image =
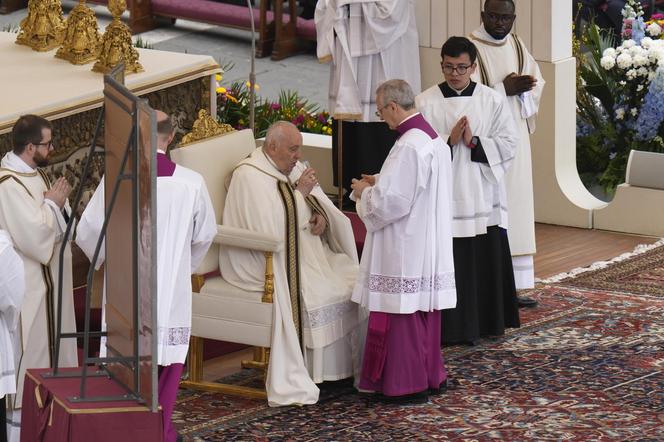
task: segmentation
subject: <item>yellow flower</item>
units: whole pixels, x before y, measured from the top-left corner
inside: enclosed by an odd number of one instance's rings
[[[223,87],[217,87],[216,89],[216,93],[219,94],[225,94],[227,91],[227,89]]]
[[[325,131],[327,135],[332,135],[332,129],[328,127]]]
[[[239,119],[238,122],[240,125],[244,125],[245,123],[243,119]]]
[[[227,99],[228,99],[235,103],[238,103],[238,100],[236,98],[229,94],[226,95]]]
[[[251,88],[251,82],[249,81],[248,80],[245,84],[248,89]],[[254,85],[254,89],[259,91],[260,87],[256,82]]]
[[[222,74],[219,73],[215,75],[215,80],[218,82],[222,81],[223,77]]]

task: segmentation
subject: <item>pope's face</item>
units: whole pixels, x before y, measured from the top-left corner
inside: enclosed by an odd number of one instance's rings
[[[276,143],[271,146],[268,146],[267,151],[271,159],[272,159],[279,170],[286,175],[289,175],[301,157],[302,135],[296,129],[290,129],[281,141],[281,143]]]

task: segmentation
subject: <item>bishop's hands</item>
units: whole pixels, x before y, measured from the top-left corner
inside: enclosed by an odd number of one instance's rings
[[[504,88],[507,96],[512,96],[519,95],[523,93],[531,90],[535,87],[537,83],[537,79],[535,77],[528,75],[518,75],[513,72],[506,77],[503,81]]]
[[[44,198],[52,201],[61,209],[63,208],[68,197],[72,190],[72,187],[68,183],[64,177],[59,177],[55,182],[50,189],[44,192]]]
[[[453,128],[450,134],[450,140],[451,146],[455,146],[461,141],[463,140],[464,144],[469,147],[472,145],[472,141],[473,135],[472,130],[470,127],[470,123],[467,117],[463,115],[457,122]]]
[[[351,187],[354,195],[356,199],[360,198],[363,191],[368,187],[374,186],[376,182],[376,179],[374,175],[361,174],[361,180],[356,179],[352,179],[351,183]]]
[[[297,190],[305,197],[309,195],[313,189],[318,183],[315,173],[317,172],[312,168],[306,168],[299,178],[296,183],[295,189]]]

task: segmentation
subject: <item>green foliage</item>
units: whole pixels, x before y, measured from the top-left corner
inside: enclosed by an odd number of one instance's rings
[[[255,98],[255,137],[264,137],[270,125],[275,122],[282,120],[289,121],[296,125],[300,131],[312,133],[331,135],[331,116],[326,112],[321,112],[319,106],[300,96],[296,91],[286,90],[281,91],[277,100],[273,101],[261,98],[258,94],[259,88],[257,84]],[[250,99],[250,86],[248,82],[233,82],[228,89],[221,86],[217,88],[217,116],[219,121],[231,125],[237,129],[249,128],[250,111],[249,107]],[[225,73],[233,66],[226,64],[223,69]]]

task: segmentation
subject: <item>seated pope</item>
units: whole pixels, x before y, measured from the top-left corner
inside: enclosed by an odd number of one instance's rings
[[[357,354],[356,330],[358,323],[358,309],[350,298],[358,270],[358,261],[355,242],[349,219],[336,208],[317,183],[315,171],[300,162],[302,136],[292,123],[281,121],[269,127],[263,147],[257,149],[234,169],[229,186],[222,221],[224,225],[243,228],[284,239],[285,247],[274,255],[274,302],[272,339],[266,384],[269,405],[312,404],[318,400],[319,391],[315,384],[354,376],[353,354]],[[220,268],[225,281],[244,290],[263,291],[265,259],[262,253],[231,247],[220,249]]]

